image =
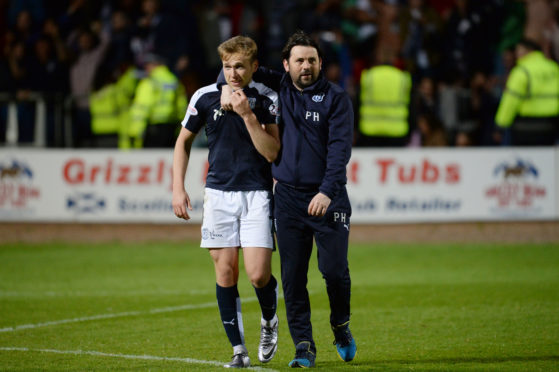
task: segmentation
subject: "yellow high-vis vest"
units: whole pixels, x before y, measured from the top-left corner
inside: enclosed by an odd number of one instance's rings
[[[367,136],[400,137],[407,135],[409,128],[408,120],[411,89],[411,77],[409,73],[392,66],[386,65],[379,65],[363,71],[361,76],[360,111],[360,115],[359,128],[361,133]]]
[[[91,93],[90,98],[91,126],[92,134],[97,135],[116,134],[119,132],[121,125],[121,112],[122,108],[118,97],[119,93],[116,84],[107,84],[100,89]]]
[[[559,114],[559,65],[553,61],[545,57],[541,51],[533,51],[518,59],[516,66],[512,69],[506,84],[506,88],[500,101],[495,120],[498,126],[505,128],[510,127],[517,117],[532,118],[557,118]]]
[[[176,122],[178,124],[186,111],[187,101],[185,90],[183,86],[174,74],[165,65],[161,65],[154,68],[148,76],[139,82],[131,109],[131,120],[128,132],[130,136],[136,139],[136,147],[141,146],[140,142],[148,125],[167,124]]]
[[[100,89],[91,93],[89,100],[90,104],[91,122],[92,133],[96,135],[103,135],[118,134],[119,148],[130,148],[130,140],[128,136],[129,118],[129,112],[135,87],[138,81],[136,72],[134,68],[130,68],[114,83],[105,85]]]

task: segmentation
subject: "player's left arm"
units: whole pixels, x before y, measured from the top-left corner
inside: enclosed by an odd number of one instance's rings
[[[231,104],[233,109],[243,120],[253,143],[258,152],[269,162],[274,162],[280,150],[280,139],[278,126],[274,124],[268,124],[262,125],[250,107],[248,100],[244,92],[240,89],[231,94]]]

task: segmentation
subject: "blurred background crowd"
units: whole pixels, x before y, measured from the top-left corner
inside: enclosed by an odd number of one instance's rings
[[[0,143],[20,146],[31,145],[49,147],[172,147],[168,126],[175,131],[186,110],[186,102],[197,89],[216,80],[221,64],[216,48],[223,41],[239,33],[251,37],[258,43],[260,64],[282,70],[281,50],[288,37],[300,28],[317,38],[323,50],[323,71],[326,77],[346,89],[355,105],[355,146],[491,146],[508,145],[506,135],[496,127],[495,116],[510,72],[516,63],[515,47],[520,40],[528,38],[539,46],[548,59],[559,61],[559,0],[173,0],[0,0]],[[375,76],[365,73],[377,65],[389,65],[407,74],[396,85],[395,98],[405,106],[406,127],[399,141],[373,141],[360,123],[367,114],[366,103],[370,98],[363,85],[374,82]],[[390,81],[388,72],[381,81]],[[147,141],[148,132],[156,139]]]

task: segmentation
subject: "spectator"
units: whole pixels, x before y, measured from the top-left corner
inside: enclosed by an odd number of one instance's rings
[[[26,18],[25,22],[28,22],[30,26],[32,23],[36,25],[41,24],[45,18],[46,12],[45,14],[44,0],[11,0],[7,15],[9,25],[16,25],[16,28],[20,26],[22,21],[21,17],[24,13]]]
[[[6,87],[17,101],[17,142],[24,144],[28,144],[32,142],[34,138],[34,104],[28,101],[30,94],[30,85],[29,66],[30,62],[29,53],[23,40],[14,40],[6,49],[7,56],[6,61],[3,67],[4,72],[2,74],[6,83]],[[7,129],[7,109],[4,114],[6,118],[6,124],[2,125]]]
[[[111,15],[110,19],[111,39],[103,63],[103,68],[109,71],[116,71],[121,65],[126,64],[133,60],[133,57],[131,47],[131,42],[133,34],[133,29],[129,18],[126,13],[120,10],[115,10]]]
[[[419,82],[416,94],[414,94],[414,110],[418,115],[428,113],[432,113],[438,116],[439,108],[439,101],[437,87],[434,79],[428,76],[423,76]]]
[[[438,118],[433,112],[424,112],[426,113],[419,114],[417,120],[417,124],[418,130],[420,134],[421,144],[422,147],[437,147],[448,146],[447,137],[443,127],[442,122]]]
[[[479,70],[488,71],[492,62],[491,54],[489,50],[488,35],[484,33],[484,19],[481,14],[474,6],[472,0],[456,0],[455,6],[443,28],[444,36],[442,43],[442,56],[441,67],[442,79],[448,83],[453,84],[457,82],[463,84],[465,80],[469,79],[475,70]]]
[[[198,36],[196,34],[185,37],[178,37],[183,31],[177,19],[173,14],[163,11],[159,0],[142,0],[141,5],[141,9],[142,13],[136,24],[135,34],[131,41],[132,51],[134,55],[136,64],[140,66],[145,63],[144,59],[146,55],[156,54],[164,58],[169,67],[173,70],[177,63],[184,64],[183,60],[188,54],[186,43],[188,39]]]
[[[45,106],[46,134],[46,145],[51,147],[55,145],[55,131],[61,133],[61,128],[55,128],[55,103],[62,103],[62,95],[69,91],[68,84],[68,69],[65,63],[59,60],[55,52],[55,48],[49,38],[45,36],[41,36],[36,42],[34,46],[34,58],[30,59],[29,68],[29,87],[31,91],[41,94]],[[35,112],[35,106],[32,111]]]
[[[90,127],[91,121],[89,105],[89,95],[93,88],[93,82],[95,74],[104,57],[106,50],[109,45],[110,37],[108,30],[101,30],[100,22],[96,22],[91,25],[91,28],[85,28],[78,31],[74,35],[77,39],[77,51],[74,63],[72,63],[70,70],[70,82],[74,111],[73,113],[74,145],[78,147],[89,146],[92,136]]]
[[[406,69],[412,73],[412,76],[418,75],[418,78],[427,74],[433,74],[439,59],[438,46],[441,36],[440,32],[442,25],[442,21],[435,10],[426,6],[424,0],[410,0],[408,5],[400,14],[400,30],[402,45],[402,55],[406,63]]]
[[[471,96],[470,103],[472,110],[472,114],[476,121],[472,133],[475,145],[486,146],[495,146],[500,144],[500,137],[496,134],[497,128],[494,119],[498,104],[498,100],[493,93],[496,80],[495,76],[492,78],[483,72],[479,71],[473,74],[470,87]]]
[[[455,141],[455,146],[458,147],[469,147],[474,145],[474,141],[471,133],[466,131],[460,131],[456,134]]]
[[[517,46],[516,50],[517,56],[517,66],[512,70],[507,82],[506,89],[501,99],[495,119],[498,126],[503,129],[510,128],[511,144],[517,146],[552,145],[557,142],[559,123],[559,64],[545,57],[537,43],[531,40],[523,39]]]

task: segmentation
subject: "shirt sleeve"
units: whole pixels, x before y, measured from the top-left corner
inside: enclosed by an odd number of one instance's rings
[[[347,182],[346,167],[350,159],[353,139],[353,135],[354,117],[352,104],[350,98],[345,92],[337,95],[333,103],[329,121],[329,138],[327,146],[327,154],[325,175],[319,188],[320,192],[333,199]]]
[[[528,76],[527,72],[520,67],[516,66],[511,72],[506,84],[506,88],[501,98],[496,115],[495,120],[498,126],[506,128],[511,126],[517,114],[523,99],[525,98],[527,92]]]
[[[269,88],[264,92],[265,98],[263,99],[260,122],[263,124],[277,124],[277,118],[279,114],[279,99],[277,92]]]
[[[182,126],[187,129],[194,133],[198,133],[201,128],[205,125],[203,101],[201,98],[202,94],[198,89],[193,95],[187,108],[184,118],[181,123]]]

